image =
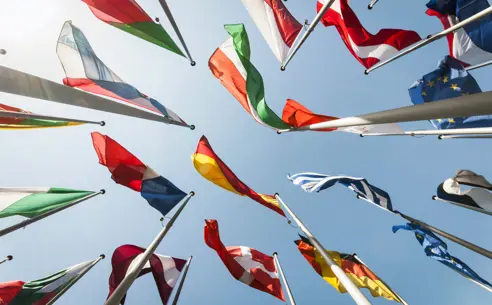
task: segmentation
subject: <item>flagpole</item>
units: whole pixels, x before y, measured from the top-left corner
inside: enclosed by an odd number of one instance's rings
[[[368,9],[371,10],[372,10],[374,6],[379,0],[371,0],[371,1],[368,6]]]
[[[480,247],[467,241],[455,236],[441,230],[425,223],[419,220],[415,219],[400,212],[399,215],[405,219],[410,222],[421,226],[433,232],[434,233],[439,235],[475,252],[484,256],[492,260],[492,252],[486,249]]]
[[[159,233],[154,240],[148,247],[139,259],[138,263],[136,263],[134,268],[128,270],[125,277],[104,304],[105,305],[119,305],[121,301],[126,294],[130,287],[138,276],[157,248],[180,214],[191,198],[195,194],[192,190],[186,197],[181,200],[182,204],[160,232]]]
[[[446,139],[488,139],[492,138],[492,135],[476,135],[464,136],[446,135],[441,135],[437,137],[439,140]]]
[[[434,35],[430,35],[426,38],[408,47],[389,58],[376,64],[370,68],[365,70],[366,75],[375,70],[395,60],[416,50],[437,40],[442,38],[451,33],[479,19],[492,13],[492,6],[474,15]]]
[[[189,259],[188,259],[183,271],[182,274],[178,288],[174,297],[172,305],[177,305],[180,295],[183,285],[185,281],[188,270],[191,263],[193,256],[190,256]]]
[[[296,303],[291,291],[287,280],[284,274],[282,267],[278,258],[278,253],[276,252],[273,253],[274,260],[277,265],[280,275],[285,286],[290,303],[290,305],[296,305]]]
[[[492,216],[492,212],[487,211],[483,209],[477,208],[471,206],[465,205],[455,202],[442,199],[436,196],[432,196],[432,200],[444,202],[454,205],[471,210],[477,212],[478,212]]]
[[[13,257],[12,255],[8,255],[6,258],[1,261],[0,260],[0,264],[2,264],[8,261],[10,261],[14,258]]]
[[[52,305],[75,284],[86,274],[100,261],[104,259],[105,259],[105,255],[101,254],[93,263],[82,272],[78,275],[66,286],[52,299],[47,303],[45,304],[48,305]]]
[[[371,305],[367,298],[363,295],[357,287],[350,279],[341,268],[341,267],[336,264],[332,257],[297,217],[283,201],[280,197],[276,192],[275,197],[290,215],[310,241],[320,253],[323,258],[327,264],[346,289],[357,305]]]
[[[169,20],[181,43],[186,53],[188,58],[190,61],[191,66],[195,66],[197,62],[193,61],[193,60],[184,40],[184,39],[181,34],[173,16],[169,7],[166,1],[167,0],[159,0],[160,4]]]
[[[17,230],[25,227],[31,224],[50,216],[69,208],[94,197],[105,193],[104,188],[98,192],[93,193],[80,199],[74,201],[66,205],[59,207],[47,212],[37,216],[33,217],[11,226],[4,229],[0,230],[0,237],[1,237]]]
[[[35,114],[18,112],[6,111],[0,110],[0,117],[4,118],[23,119],[32,119],[49,120],[60,121],[80,123],[93,124],[102,125],[100,126],[105,126],[105,122],[103,121],[94,121],[74,119],[66,118],[62,117],[48,116]]]
[[[360,134],[361,137],[370,136],[407,136],[430,135],[492,135],[492,127],[485,127],[483,128],[465,128],[455,129],[433,130],[425,130],[405,131],[402,133],[370,133]]]
[[[326,12],[331,6],[335,1],[336,0],[325,0],[327,1],[320,10],[311,23],[307,30],[303,35],[299,42],[290,53],[285,62],[281,65],[281,70],[284,71],[289,63],[300,48],[306,40],[317,25]]]
[[[478,64],[471,66],[465,68],[465,70],[470,71],[480,68],[488,66],[492,64],[492,60],[491,60],[489,61],[488,61]]]

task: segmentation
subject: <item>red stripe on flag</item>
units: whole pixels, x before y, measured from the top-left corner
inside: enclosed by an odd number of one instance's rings
[[[285,6],[281,0],[264,0],[266,4],[270,6],[273,12],[278,29],[283,40],[287,46],[292,47],[293,44],[300,31],[302,30],[302,26],[292,15]]]
[[[3,304],[8,305],[17,295],[21,291],[23,286],[26,283],[22,281],[13,281],[11,282],[0,283],[0,304],[5,305]]]
[[[127,24],[135,22],[154,22],[137,3],[136,1],[132,0],[81,0],[88,5],[91,10],[96,17],[101,20],[108,23],[113,22]]]
[[[314,124],[322,122],[330,121],[338,119],[337,117],[328,116],[324,115],[316,114],[312,112],[308,109],[299,103],[288,98],[284,107],[282,115],[282,120],[286,123],[293,127],[297,128]],[[333,131],[338,128],[325,128],[327,129],[316,130],[319,131]]]

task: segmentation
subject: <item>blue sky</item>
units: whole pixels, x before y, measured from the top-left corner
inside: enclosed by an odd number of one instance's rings
[[[294,245],[298,230],[288,225],[281,217],[250,200],[225,191],[203,179],[193,168],[190,158],[201,135],[205,133],[215,150],[242,180],[261,193],[279,193],[327,249],[355,253],[411,304],[484,304],[491,301],[489,293],[425,255],[413,235],[407,232],[391,234],[391,225],[404,223],[400,219],[355,198],[354,193],[340,186],[318,194],[307,194],[286,179],[286,174],[306,171],[362,177],[391,194],[396,209],[486,248],[492,247],[488,233],[492,228],[488,216],[431,200],[437,185],[460,169],[470,169],[492,179],[492,169],[486,165],[492,145],[485,140],[439,140],[435,138],[377,137],[366,138],[344,133],[295,133],[280,135],[256,123],[212,75],[207,66],[208,57],[227,37],[223,23],[244,23],[250,37],[253,62],[264,78],[267,102],[279,115],[287,97],[294,99],[316,112],[342,117],[410,105],[407,88],[422,75],[432,70],[447,51],[446,41],[438,41],[365,77],[363,68],[349,53],[334,28],[318,27],[284,72],[250,19],[241,1],[168,1],[197,65],[192,68],[185,59],[133,37],[96,19],[83,2],[75,0],[22,0],[2,3],[0,46],[9,52],[0,58],[0,64],[60,82],[64,75],[55,51],[58,34],[65,20],[70,20],[84,32],[98,56],[120,77],[175,111],[186,121],[197,126],[195,131],[172,126],[0,93],[0,102],[45,114],[107,121],[105,128],[92,125],[52,130],[3,131],[0,135],[3,144],[1,185],[14,187],[31,186],[63,187],[92,190],[106,189],[108,193],[0,239],[0,256],[14,254],[14,261],[0,266],[0,281],[37,279],[104,253],[108,256],[64,296],[56,304],[102,304],[107,296],[111,254],[121,244],[133,244],[146,247],[161,229],[160,216],[139,194],[114,183],[107,169],[99,165],[91,143],[90,132],[97,130],[112,137],[183,190],[197,192],[158,249],[158,253],[185,258],[192,254],[194,258],[179,304],[281,304],[274,297],[248,287],[232,278],[218,257],[203,241],[203,219],[213,218],[219,221],[223,242],[227,245],[245,245],[267,253],[277,251],[298,304],[321,302],[344,305],[354,303],[348,295],[339,294],[311,269]],[[442,30],[438,20],[425,15],[425,1],[399,1],[381,0],[372,12],[367,10],[368,1],[356,0],[351,4],[365,28],[374,33],[383,28],[413,29],[423,36]],[[150,275],[138,280],[129,291],[127,304],[159,304],[158,294]],[[492,266],[486,259],[449,241],[449,251],[467,263],[485,279],[492,280]],[[287,0],[288,9],[300,20],[314,18],[316,1]],[[149,14],[160,17],[166,28],[170,29],[157,0],[139,0]],[[485,67],[473,73],[484,91],[490,90]],[[430,122],[405,123],[404,128],[431,129]],[[2,228],[18,222],[21,218],[2,219]],[[388,304],[387,300],[370,298],[372,304]]]

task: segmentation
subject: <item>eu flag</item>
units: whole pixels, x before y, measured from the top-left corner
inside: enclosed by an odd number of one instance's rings
[[[447,55],[444,59],[439,62],[437,69],[423,76],[422,79],[415,82],[409,89],[409,93],[412,101],[415,105],[430,102],[434,102],[451,98],[478,93],[482,92],[476,80],[465,70],[460,61],[459,61]],[[483,116],[463,117],[432,120],[431,123],[438,129],[474,128],[481,127],[492,127],[492,115],[485,115]]]

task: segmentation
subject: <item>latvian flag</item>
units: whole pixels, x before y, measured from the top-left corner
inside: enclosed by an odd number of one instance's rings
[[[270,294],[278,298],[283,301],[285,300],[279,277],[275,265],[273,257],[267,255],[249,247],[241,246],[233,246],[225,247],[220,238],[218,224],[216,220],[205,220],[204,236],[206,244],[211,248],[215,250],[231,274],[235,279],[244,283],[249,286]]]

